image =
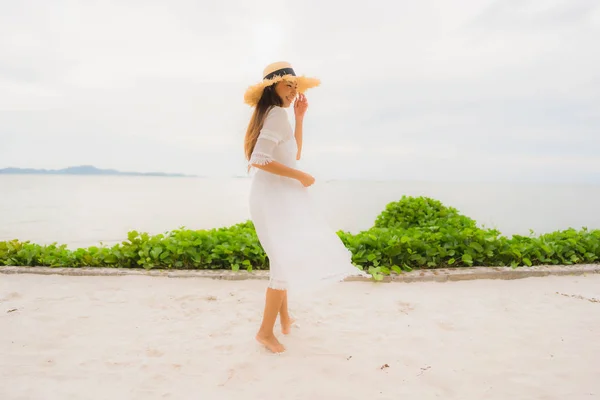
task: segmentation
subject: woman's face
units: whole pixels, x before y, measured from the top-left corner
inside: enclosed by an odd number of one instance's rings
[[[279,82],[275,86],[275,90],[276,92],[282,100],[283,104],[282,107],[286,108],[289,107],[294,100],[297,94],[297,83],[289,81],[284,80]]]

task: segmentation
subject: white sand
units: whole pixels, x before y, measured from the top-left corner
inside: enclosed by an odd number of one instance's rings
[[[0,275],[0,400],[103,399],[395,399],[552,399],[571,400],[600,398],[600,304],[556,293],[600,299],[600,276],[530,278],[516,281],[489,280],[446,283],[380,284],[347,281],[315,299],[291,299],[291,308],[301,325],[281,340],[289,350],[281,356],[271,355],[253,340],[262,312],[265,281],[223,281],[142,277],[80,277],[21,275]]]

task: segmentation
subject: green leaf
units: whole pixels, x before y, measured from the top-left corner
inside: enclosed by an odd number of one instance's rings
[[[479,243],[475,242],[472,242],[468,245],[472,248],[473,248],[479,252],[483,252],[484,250],[484,249]]]
[[[136,239],[135,238],[140,234],[136,231],[130,231],[128,234],[128,240],[132,242]]]
[[[154,257],[154,259],[158,258],[161,253],[162,253],[163,249],[161,246],[156,246],[154,247],[153,247],[150,253],[153,259]]]

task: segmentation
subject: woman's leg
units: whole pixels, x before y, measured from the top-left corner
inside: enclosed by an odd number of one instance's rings
[[[288,306],[288,300],[287,291],[285,291],[283,297],[281,307],[279,312],[281,328],[283,334],[289,334],[291,330],[291,326],[294,321],[289,315]]]
[[[264,345],[270,350],[275,353],[279,353],[285,351],[284,346],[278,341],[273,332],[273,328],[281,308],[284,296],[286,292],[284,291],[267,288],[265,305],[262,323],[256,338],[260,343]]]

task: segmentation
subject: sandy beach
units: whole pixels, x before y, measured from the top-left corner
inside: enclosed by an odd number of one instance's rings
[[[198,278],[174,278],[131,276],[93,277],[25,275],[0,275],[0,400],[103,399],[451,399],[600,399],[600,302],[600,275],[531,278],[513,281],[487,280],[440,283],[389,283],[345,282],[318,296],[290,298],[290,309],[299,322],[290,335],[281,338],[288,351],[282,355],[271,355],[253,340],[263,308],[265,281],[222,281]]]

